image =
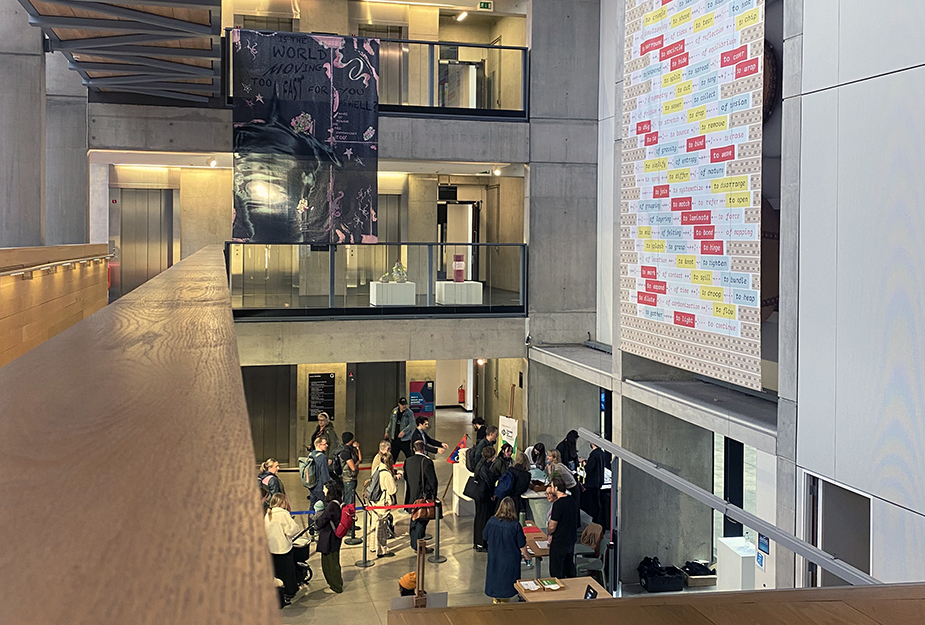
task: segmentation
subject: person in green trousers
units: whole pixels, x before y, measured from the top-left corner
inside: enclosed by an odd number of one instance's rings
[[[330,481],[325,485],[326,497],[326,503],[322,512],[317,515],[314,522],[318,530],[318,551],[321,555],[322,569],[325,580],[329,587],[323,591],[329,594],[338,594],[343,592],[343,581],[340,562],[341,539],[335,534],[334,530],[340,522],[341,516],[343,493],[342,488],[338,482]]]

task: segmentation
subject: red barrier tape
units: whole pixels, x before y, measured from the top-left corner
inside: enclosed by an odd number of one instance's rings
[[[422,504],[396,505],[390,506],[366,506],[365,509],[368,510],[382,510],[403,509],[416,508],[435,507],[436,503],[424,503]]]

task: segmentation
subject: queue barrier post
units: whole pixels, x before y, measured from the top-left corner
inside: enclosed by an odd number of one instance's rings
[[[442,513],[442,502],[439,500],[435,500],[435,511],[436,529],[435,533],[436,537],[434,554],[428,558],[428,562],[440,564],[447,561],[446,557],[440,555],[440,528]]]
[[[374,566],[375,562],[368,560],[368,545],[367,545],[369,521],[369,513],[364,503],[364,514],[365,512],[364,521],[362,546],[363,554],[362,559],[355,562],[355,566],[362,568],[368,568]]]

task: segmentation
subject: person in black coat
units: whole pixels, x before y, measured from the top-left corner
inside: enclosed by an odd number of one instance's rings
[[[429,418],[425,416],[416,416],[416,428],[412,434],[411,439],[412,448],[415,441],[419,440],[423,441],[425,445],[425,449],[427,453],[443,453],[448,447],[448,445],[429,436],[426,431],[429,426]]]
[[[527,511],[527,503],[522,496],[529,488],[531,482],[530,467],[530,463],[526,455],[522,452],[518,452],[515,457],[514,463],[509,470],[512,474],[514,484],[512,492],[510,496],[514,502],[518,513]]]
[[[482,552],[487,550],[483,535],[484,528],[494,511],[493,495],[497,478],[493,476],[492,467],[495,451],[494,447],[489,445],[483,448],[481,457],[475,471],[475,475],[482,485],[482,490],[479,496],[475,498],[475,516],[473,526],[473,545],[476,550]]]
[[[340,522],[341,518],[343,491],[339,483],[332,480],[325,485],[326,499],[324,510],[314,519],[315,524],[319,531],[318,536],[318,551],[321,555],[322,568],[325,579],[329,586],[324,592],[330,594],[339,594],[343,592],[343,580],[340,563],[340,557],[341,539],[334,533],[334,529]]]
[[[604,470],[606,462],[604,451],[591,442],[591,452],[585,463],[585,492],[581,494],[582,504],[582,509],[592,517],[593,522],[605,526],[602,518],[603,514],[601,502],[601,488],[604,483]]]
[[[417,440],[411,445],[415,455],[406,459],[404,464],[406,487],[406,505],[420,499],[435,499],[438,487],[434,464],[432,460],[425,455],[425,446],[423,441]],[[411,520],[409,533],[412,549],[417,551],[417,541],[424,536],[428,520],[424,519]],[[429,553],[434,550],[429,547],[425,550]]]
[[[573,471],[577,470],[579,459],[577,448],[577,441],[579,436],[576,430],[570,430],[567,435],[566,438],[557,445],[556,449],[559,453],[561,458],[560,462]]]

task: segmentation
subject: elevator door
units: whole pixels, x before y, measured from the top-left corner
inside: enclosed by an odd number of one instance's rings
[[[121,248],[120,253],[121,295],[125,295],[148,280],[165,270],[173,264],[173,192],[169,190],[121,189]]]
[[[391,362],[380,362],[378,363],[357,363],[355,380],[356,396],[355,420],[356,424],[356,437],[360,443],[364,458],[371,458],[377,451],[388,423],[390,412],[396,406],[399,395],[404,395],[398,369],[405,363]]]
[[[256,460],[262,462],[269,458],[274,458],[283,466],[295,466],[295,458],[302,450],[293,450],[294,433],[296,424],[296,366],[290,365],[280,366],[242,366],[242,374]]]

